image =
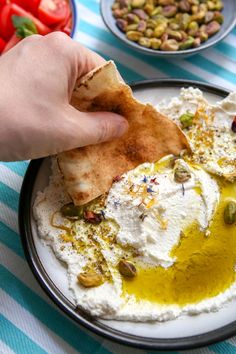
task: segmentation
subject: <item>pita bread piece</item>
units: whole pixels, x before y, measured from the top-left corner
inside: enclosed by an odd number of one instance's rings
[[[58,163],[64,177],[66,188],[75,205],[82,205],[107,192],[110,188],[115,177],[128,171],[145,162],[154,162],[166,155],[171,154],[177,155],[184,149],[189,149],[189,145],[186,137],[177,125],[169,119],[156,111],[154,107],[149,104],[143,104],[135,99],[132,94],[130,87],[123,82],[118,72],[114,63],[110,61],[103,66],[93,71],[76,84],[72,97],[71,104],[76,108],[82,111],[88,112],[95,111],[110,111],[118,113],[124,116],[129,121],[129,130],[125,135],[118,139],[112,141],[84,147],[61,153],[58,156]]]

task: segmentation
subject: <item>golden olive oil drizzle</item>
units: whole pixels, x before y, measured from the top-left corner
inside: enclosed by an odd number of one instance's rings
[[[146,300],[157,303],[164,304],[175,304],[182,305],[199,302],[204,299],[212,297],[227,289],[235,280],[236,248],[236,229],[235,225],[225,225],[223,217],[223,213],[225,205],[232,197],[236,198],[236,185],[234,184],[221,182],[220,186],[221,194],[219,204],[213,218],[207,231],[200,231],[198,225],[193,224],[183,231],[179,244],[172,249],[171,256],[176,258],[174,265],[166,269],[161,267],[149,268],[139,268],[137,276],[131,280],[123,279],[123,290],[124,294],[131,294],[135,296],[137,300]]]
[[[226,290],[235,280],[236,248],[236,229],[235,225],[225,225],[223,215],[225,206],[228,201],[236,198],[236,184],[227,182],[221,178],[216,178],[220,188],[220,199],[218,207],[210,224],[208,230],[201,231],[197,223],[191,225],[182,232],[178,245],[174,247],[170,253],[170,256],[177,260],[170,268],[156,267],[148,268],[137,264],[135,252],[128,248],[126,249],[116,243],[116,235],[119,227],[115,222],[115,226],[116,231],[111,232],[111,224],[115,220],[106,220],[96,227],[86,224],[82,221],[77,223],[81,224],[82,232],[88,234],[87,240],[77,236],[77,231],[72,226],[70,232],[61,234],[61,240],[65,242],[71,242],[73,248],[80,253],[84,253],[88,246],[92,252],[91,257],[85,268],[95,270],[99,268],[107,281],[111,281],[111,275],[107,264],[101,252],[101,246],[94,237],[95,234],[102,239],[108,248],[121,248],[125,253],[125,258],[135,263],[138,270],[137,276],[131,279],[123,278],[123,294],[134,295],[137,300],[145,300],[165,305],[176,304],[181,306],[188,304],[195,303],[207,298],[213,297]],[[155,172],[159,172],[163,171],[170,166],[170,160],[167,159],[163,161],[155,163],[154,168]],[[194,189],[198,195],[202,195],[202,188],[198,184]],[[67,227],[53,223],[53,226],[61,229],[64,231],[69,231]],[[144,168],[142,172],[149,174],[149,169]],[[192,167],[198,168],[198,165],[192,164]]]

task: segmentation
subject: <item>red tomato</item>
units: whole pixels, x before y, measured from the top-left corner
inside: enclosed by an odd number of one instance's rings
[[[51,32],[51,29],[48,27],[34,16],[29,12],[26,11],[22,8],[16,4],[12,4],[10,5],[12,10],[11,15],[15,15],[29,18],[30,19],[33,21],[37,29],[39,34],[44,35],[45,35]]]
[[[67,22],[63,28],[62,27],[62,31],[68,35],[72,34],[71,33],[72,27],[72,20],[71,16],[70,16]]]
[[[50,26],[50,25],[54,25],[59,23],[63,21],[70,13],[70,8],[68,2],[65,0],[41,0],[41,2],[38,8],[38,16],[41,21],[46,24]]]
[[[26,0],[11,0],[11,3],[14,3],[23,8],[27,10],[29,9],[28,1]]]
[[[53,29],[53,31],[61,31],[69,35],[70,35],[71,30],[72,26],[72,16],[70,10],[67,15],[62,22],[61,22],[54,27],[52,27]]]
[[[12,5],[10,4],[6,4],[2,9],[0,15],[0,33],[2,37],[6,40],[8,40],[13,34],[15,30],[12,23],[11,19],[12,11]]]
[[[34,0],[28,1],[26,0],[26,3],[27,1],[29,5],[28,6],[29,11],[33,13],[34,15],[38,16],[38,8],[41,0]]]
[[[37,11],[40,1],[41,0],[10,0],[11,3],[14,3],[26,10],[31,12],[33,14],[37,15]],[[2,0],[0,0],[0,1],[4,1]]]
[[[3,49],[2,54],[7,52],[7,51],[13,47],[19,42],[21,41],[21,38],[17,37],[15,33],[14,33],[10,39],[5,46],[4,51]]]
[[[6,44],[6,43],[1,37],[0,40],[0,52],[1,54],[4,49]]]
[[[6,0],[0,0],[0,8],[1,8],[6,4]]]

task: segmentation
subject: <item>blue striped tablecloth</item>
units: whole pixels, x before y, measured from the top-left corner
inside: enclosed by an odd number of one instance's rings
[[[11,353],[34,354],[53,353],[57,354],[64,353],[95,353],[99,354],[116,353],[140,354],[145,352],[121,346],[102,339],[86,331],[75,324],[59,311],[43,292],[32,275],[24,256],[19,235],[17,221],[18,202],[21,185],[28,163],[23,161],[14,163],[0,163],[0,353],[6,354]],[[80,0],[77,4],[80,20],[76,30],[75,38],[108,59],[115,60],[123,77],[128,81],[132,81],[150,78],[176,78],[200,80],[222,86],[230,90],[235,90],[236,84],[236,29],[222,42],[215,47],[193,57],[182,60],[171,61],[143,56],[122,45],[105,27],[99,14],[99,0]],[[236,337],[224,342],[201,349],[186,352],[190,353],[236,353]]]

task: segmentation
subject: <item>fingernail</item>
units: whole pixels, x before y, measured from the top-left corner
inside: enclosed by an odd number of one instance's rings
[[[117,127],[117,131],[116,133],[117,137],[119,137],[123,135],[128,129],[129,125],[126,119],[121,119]]]

